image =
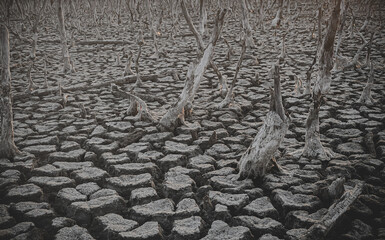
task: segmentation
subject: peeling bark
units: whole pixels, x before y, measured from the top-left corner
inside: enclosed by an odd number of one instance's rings
[[[239,179],[263,177],[269,169],[273,166],[272,159],[274,156],[285,136],[289,125],[289,119],[285,116],[280,87],[279,66],[275,64],[273,73],[274,79],[274,92],[272,92],[270,110],[267,115],[264,123],[259,130],[259,131],[251,144],[239,161],[239,173],[238,175]]]
[[[319,57],[318,75],[313,88],[313,106],[310,107],[309,114],[306,123],[306,127],[305,146],[302,155],[308,157],[318,157],[322,159],[329,159],[329,154],[323,147],[320,139],[319,116],[319,112],[323,95],[329,91],[331,82],[331,70],[333,66],[333,47],[339,19],[341,0],[338,0],[329,20],[328,28],[321,47]]]
[[[190,65],[187,75],[184,87],[176,103],[172,106],[169,109],[159,122],[158,128],[162,131],[173,131],[177,126],[177,118],[184,119],[184,111],[187,104],[193,100],[205,72],[211,60],[214,53],[215,46],[221,32],[225,16],[226,10],[223,10],[217,13],[213,32],[209,43],[204,52],[197,65]],[[185,13],[186,20],[189,16],[184,2],[185,1],[181,0],[182,9]],[[199,39],[197,44],[201,43],[203,46],[203,42],[199,34],[195,35]]]
[[[223,99],[221,103],[218,104],[217,108],[220,109],[228,106],[231,102],[233,98],[233,92],[237,79],[239,71],[243,61],[244,56],[246,49],[246,38],[243,38],[242,43],[242,48],[241,52],[236,68],[235,72],[230,88],[227,93],[225,99]]]
[[[374,103],[375,102],[371,95],[371,90],[373,86],[374,80],[374,70],[373,63],[370,63],[370,71],[368,80],[366,86],[365,86],[359,99],[358,102],[362,104],[366,104],[369,105]]]
[[[337,224],[339,220],[349,209],[352,204],[353,204],[363,191],[364,183],[360,181],[358,181],[353,189],[349,191],[345,191],[345,192],[338,202],[335,203],[329,207],[328,211],[319,222],[314,224],[313,226],[308,229],[305,235],[301,240],[315,240],[326,239],[327,235],[332,228]]]
[[[9,36],[8,29],[4,25],[0,25],[0,56],[1,66],[0,70],[1,74],[0,83],[0,121],[1,125],[0,146],[0,158],[6,158],[13,159],[16,155],[20,153],[16,146],[14,142],[13,117],[12,102],[11,83],[10,60]]]
[[[65,25],[63,10],[62,5],[62,0],[58,0],[57,3],[58,22],[59,28],[60,38],[62,46],[62,54],[64,66],[63,67],[63,72],[66,73],[70,72],[74,72],[74,70],[71,64],[70,54],[69,53],[68,49],[66,36]]]
[[[117,85],[112,84],[111,87],[112,94],[117,97],[128,98],[130,101],[130,106],[128,110],[127,109],[128,114],[136,114],[135,119],[135,120],[139,121],[141,120],[153,122],[157,122],[156,121],[149,111],[146,103],[140,98],[131,93],[125,92],[120,89],[119,89]],[[136,107],[136,112],[135,110]]]

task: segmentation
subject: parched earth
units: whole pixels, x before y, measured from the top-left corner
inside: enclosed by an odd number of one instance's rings
[[[98,28],[106,40],[122,40],[127,44],[74,45],[69,49],[77,72],[63,76],[58,36],[53,19],[43,24],[39,36],[36,63],[31,75],[39,89],[28,95],[24,93],[27,86],[27,61],[30,50],[30,45],[11,38],[11,63],[20,63],[12,67],[12,82],[14,93],[14,124],[16,146],[25,153],[14,162],[0,158],[0,239],[7,239],[233,239],[300,239],[303,234],[326,214],[333,201],[319,194],[319,188],[339,177],[346,178],[344,189],[349,192],[358,180],[364,181],[363,192],[331,231],[327,239],[385,239],[385,107],[385,84],[384,67],[385,31],[383,27],[374,35],[371,59],[375,62],[373,96],[376,101],[375,105],[367,106],[356,103],[367,80],[369,69],[363,65],[362,71],[351,69],[334,74],[331,89],[320,112],[322,144],[335,153],[329,162],[290,154],[304,147],[305,123],[310,102],[309,96],[294,93],[294,82],[289,76],[297,75],[304,79],[316,50],[316,35],[312,37],[314,5],[300,3],[304,10],[286,35],[287,54],[293,58],[281,65],[282,92],[286,108],[291,117],[291,124],[276,159],[286,172],[282,174],[273,169],[263,179],[236,181],[237,163],[262,124],[269,107],[269,89],[273,83],[267,73],[280,54],[280,45],[285,29],[259,31],[252,33],[257,47],[247,50],[235,90],[235,102],[228,108],[217,110],[213,107],[223,99],[218,93],[218,80],[211,68],[207,70],[195,100],[192,116],[186,120],[188,125],[179,127],[173,132],[158,132],[155,123],[139,121],[125,113],[130,101],[113,96],[109,86],[92,87],[96,84],[113,81],[122,77],[127,58],[122,55],[124,49],[137,53],[136,37],[137,29],[125,17],[122,24],[105,24]],[[162,35],[158,44],[168,55],[159,59],[152,58],[153,51],[152,38],[146,37],[140,64],[141,76],[156,75],[134,91],[154,98],[145,100],[151,112],[158,120],[176,100],[182,89],[188,66],[196,57],[195,42],[181,16],[182,28],[174,41]],[[222,73],[232,80],[240,50],[239,37],[241,22],[231,17],[223,29],[223,35],[236,50],[230,61],[226,60],[227,47],[222,39],[218,42],[214,58]],[[360,37],[346,30],[341,47],[342,55],[352,58],[362,43]],[[48,82],[51,93],[45,95],[43,71],[43,53],[48,57]],[[77,41],[97,40],[95,30],[90,25],[82,35],[76,36]],[[64,107],[57,90],[59,83],[65,88],[71,87],[72,91],[64,91],[69,101]],[[134,77],[117,85],[126,90],[132,89]],[[169,73],[173,70],[179,74],[181,80],[177,82]],[[356,21],[356,28],[362,25],[364,18],[363,13]],[[372,24],[381,27],[378,19],[374,18]],[[273,14],[265,19],[267,27]],[[80,105],[84,105],[86,111],[82,113]],[[122,62],[115,61],[118,54]]]

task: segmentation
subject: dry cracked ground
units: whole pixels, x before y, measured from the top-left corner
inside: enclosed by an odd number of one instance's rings
[[[385,29],[378,30],[373,39],[372,56],[375,65],[372,95],[376,103],[369,106],[357,104],[369,71],[368,67],[362,67],[362,72],[351,69],[333,75],[332,86],[320,113],[322,143],[335,153],[329,162],[300,157],[289,154],[304,147],[305,126],[310,100],[308,96],[294,93],[294,82],[290,76],[299,75],[303,80],[317,48],[312,33],[315,4],[299,3],[304,9],[298,19],[291,23],[293,29],[286,34],[287,54],[294,59],[281,66],[282,90],[286,108],[291,117],[291,124],[277,157],[278,162],[287,172],[283,175],[273,169],[263,179],[238,181],[233,179],[237,172],[237,163],[262,124],[269,107],[269,88],[272,82],[267,72],[280,53],[280,45],[285,29],[259,31],[253,32],[256,48],[247,50],[235,90],[235,102],[228,108],[217,110],[212,107],[223,99],[218,95],[217,78],[211,68],[207,70],[195,100],[193,114],[187,121],[188,126],[180,126],[173,132],[159,132],[154,123],[139,121],[125,113],[129,105],[128,100],[113,96],[109,86],[94,88],[95,84],[112,81],[122,77],[127,57],[122,55],[123,48],[137,53],[136,30],[125,17],[121,25],[104,23],[99,28],[104,39],[125,40],[127,44],[75,45],[69,50],[78,72],[63,76],[58,34],[55,28],[55,17],[44,23],[38,38],[37,60],[31,74],[35,84],[41,88],[27,97],[24,93],[27,87],[27,66],[23,64],[29,56],[30,46],[11,37],[11,57],[12,71],[15,143],[25,154],[14,162],[7,159],[0,159],[0,239],[264,239],[299,239],[309,228],[326,214],[332,202],[319,194],[319,188],[339,177],[346,178],[345,190],[349,191],[357,180],[364,180],[363,192],[331,231],[328,239],[385,239],[385,110],[385,82],[384,69]],[[159,46],[168,54],[158,59],[150,58],[153,53],[152,38],[146,38],[140,63],[142,75],[159,75],[134,91],[154,97],[146,100],[151,113],[159,119],[176,100],[182,89],[188,66],[196,56],[196,44],[181,16],[181,31],[174,41],[164,36],[159,37]],[[240,22],[231,17],[223,29],[223,35],[234,48],[235,54],[230,61],[226,60],[227,47],[223,40],[219,41],[214,58],[222,73],[232,79],[240,50],[239,38]],[[56,89],[60,81],[64,88],[77,86],[80,90],[67,91],[68,101],[64,108],[56,90],[48,94],[38,94],[44,92],[43,53],[48,56],[48,88]],[[360,37],[345,30],[341,51],[343,56],[352,58],[362,43]],[[76,40],[97,40],[96,33],[90,25]],[[125,90],[132,88],[132,80],[118,84]],[[356,21],[356,29],[363,24],[365,17],[363,12]],[[177,81],[169,73],[171,69],[177,71],[181,80]],[[380,27],[380,21],[374,18],[371,23]],[[208,141],[215,131],[217,137],[215,141]],[[274,13],[265,20],[268,27]],[[117,53],[121,58],[121,63],[116,63]],[[81,103],[87,111],[81,112]],[[259,82],[255,78],[256,71],[259,75]],[[169,25],[166,18],[163,28]]]

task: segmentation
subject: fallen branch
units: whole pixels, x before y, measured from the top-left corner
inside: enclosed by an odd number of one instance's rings
[[[130,107],[131,109],[133,105],[134,107],[135,105],[137,113],[135,117],[134,116],[134,120],[141,121],[141,120],[145,121],[147,120],[151,122],[157,122],[149,112],[147,105],[142,99],[128,92],[123,91],[119,89],[117,85],[113,84],[111,84],[111,90],[112,94],[116,97],[120,97],[129,99],[130,101]],[[133,113],[133,111],[129,110],[131,111],[128,111],[129,114]]]
[[[339,219],[344,215],[359,196],[362,192],[364,184],[362,181],[359,181],[351,191],[346,191],[343,195],[339,200],[339,201],[330,206],[326,214],[319,222],[314,224],[306,233],[302,240],[316,240],[325,239],[330,230],[335,226]]]
[[[77,91],[85,91],[94,88],[100,88],[109,86],[112,84],[118,84],[116,85],[131,83],[135,83],[137,77],[132,75],[130,76],[122,77],[111,81],[93,84],[83,83],[78,84],[74,86],[68,87],[63,87],[62,90],[66,92]],[[32,96],[46,96],[55,93],[59,90],[59,87],[50,87],[52,88],[44,89],[39,89],[35,90],[30,93],[15,93],[13,96],[13,100],[17,100],[24,99],[28,98]],[[144,76],[141,76],[141,80],[145,81],[149,81],[156,82],[158,78],[163,77],[165,77],[162,75],[148,75]]]

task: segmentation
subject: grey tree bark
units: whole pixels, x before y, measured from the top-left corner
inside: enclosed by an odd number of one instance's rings
[[[64,12],[63,14],[62,0],[57,0],[57,5],[58,21],[60,37],[61,42],[62,46],[62,53],[64,66],[63,67],[63,71],[64,73],[73,72],[74,70],[72,65],[71,64],[71,60],[70,55],[68,49],[66,35],[65,27]]]
[[[16,146],[14,142],[13,114],[12,105],[11,83],[10,60],[9,36],[8,29],[4,25],[0,25],[0,57],[1,65],[0,72],[1,70],[0,87],[0,121],[1,125],[0,148],[0,158],[4,158],[13,159],[15,155],[20,153]]]
[[[306,123],[306,127],[305,146],[302,155],[309,157],[318,157],[322,159],[328,159],[330,154],[323,147],[320,138],[319,115],[320,106],[323,99],[323,95],[327,94],[330,88],[331,80],[331,72],[333,65],[333,48],[340,15],[340,10],[341,0],[337,0],[335,7],[330,17],[327,30],[319,53],[318,68],[318,75],[313,88],[313,106],[310,107],[309,114]]]
[[[283,140],[289,125],[289,119],[286,117],[282,101],[279,71],[279,65],[273,65],[274,90],[271,94],[270,110],[266,116],[264,124],[262,125],[253,141],[241,158],[238,165],[239,169],[238,175],[239,179],[250,178],[248,177],[254,178],[263,177],[266,173],[273,165],[272,160],[281,143]]]

